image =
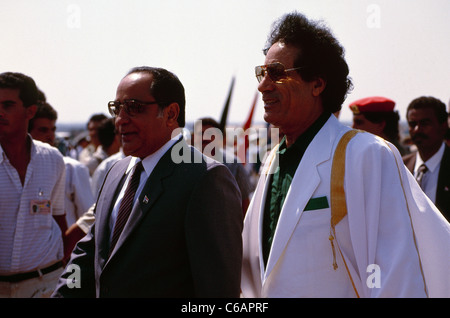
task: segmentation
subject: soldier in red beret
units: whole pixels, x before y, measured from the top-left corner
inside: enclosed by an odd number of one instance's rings
[[[395,103],[393,100],[383,97],[376,96],[374,97],[368,97],[357,100],[351,103],[349,106],[353,113],[353,128],[363,130],[379,136],[395,145],[403,156],[408,153],[400,143],[399,132],[399,116],[398,111],[394,111]]]

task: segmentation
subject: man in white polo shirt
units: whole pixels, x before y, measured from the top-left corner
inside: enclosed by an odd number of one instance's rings
[[[0,297],[15,297],[22,298],[50,296],[62,271],[62,262],[64,254],[62,234],[67,226],[65,221],[64,208],[65,170],[63,158],[57,149],[41,142],[33,140],[27,132],[29,120],[34,116],[37,106],[37,88],[33,79],[23,74],[9,72],[0,74],[0,242]]]

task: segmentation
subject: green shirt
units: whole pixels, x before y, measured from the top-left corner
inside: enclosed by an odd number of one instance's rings
[[[264,213],[263,226],[263,254],[264,262],[266,265],[280,213],[291,184],[292,180],[305,151],[312,140],[328,119],[331,114],[324,113],[289,147],[286,146],[286,136],[281,141],[277,152],[278,158],[278,166],[273,174],[271,183],[266,200]]]

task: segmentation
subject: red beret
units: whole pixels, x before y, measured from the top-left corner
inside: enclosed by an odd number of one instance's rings
[[[394,110],[395,102],[387,98],[383,97],[369,97],[360,99],[351,103],[349,107],[355,115],[356,114],[367,112],[391,112]]]

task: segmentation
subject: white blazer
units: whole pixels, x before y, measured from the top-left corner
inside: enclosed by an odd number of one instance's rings
[[[329,239],[331,211],[330,206],[330,186],[331,168],[334,151],[341,137],[350,128],[341,124],[333,115],[328,120],[309,145],[296,171],[280,215],[266,268],[262,256],[262,222],[267,192],[270,188],[270,177],[277,165],[277,159],[270,161],[262,173],[245,218],[243,234],[243,260],[241,289],[243,297],[353,297],[357,296],[349,277],[349,272],[360,297],[426,297],[430,287],[425,280],[419,250],[414,240],[414,231],[405,198],[411,199],[411,189],[405,192],[404,188],[416,188],[417,184],[410,186],[410,176],[403,165],[399,168],[395,159],[401,158],[397,150],[391,151],[389,144],[380,138],[368,133],[359,133],[348,143],[345,166],[345,188],[348,214],[335,228],[339,248],[333,250]],[[449,260],[450,225],[443,223],[440,214],[428,199],[426,207],[441,226],[440,235],[442,242],[438,249],[441,258]],[[328,204],[313,210],[304,210],[310,200],[325,197]],[[447,284],[440,287],[441,292],[449,296],[448,278]],[[421,201],[427,201],[421,190],[418,195]],[[449,270],[441,267],[441,274],[449,274]],[[333,269],[333,258],[337,263],[337,269]],[[340,249],[345,259],[345,264],[338,250]],[[269,158],[276,153],[275,148]]]

